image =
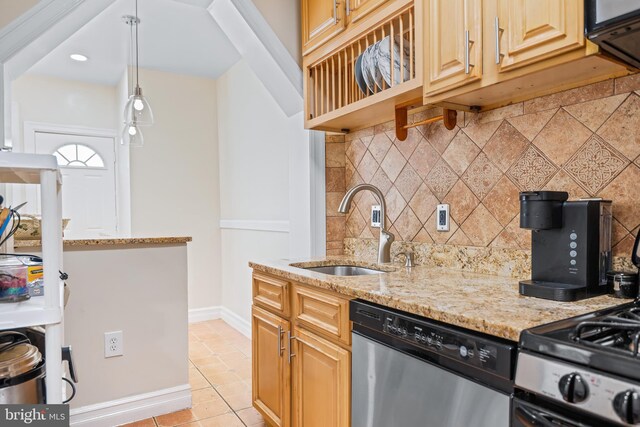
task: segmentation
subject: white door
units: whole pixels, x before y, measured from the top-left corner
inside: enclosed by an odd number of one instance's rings
[[[116,236],[117,230],[115,162],[115,147],[113,138],[39,132],[35,132],[35,152],[42,154],[53,154],[57,157],[63,178],[62,209],[63,218],[69,218],[70,221],[65,232],[65,238],[87,238]]]

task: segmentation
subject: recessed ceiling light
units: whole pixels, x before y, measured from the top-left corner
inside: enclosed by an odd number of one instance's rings
[[[73,60],[80,62],[84,62],[88,60],[88,57],[84,55],[80,54],[71,54],[70,57]]]

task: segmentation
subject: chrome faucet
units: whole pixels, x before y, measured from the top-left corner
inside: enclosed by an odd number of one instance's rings
[[[370,190],[376,197],[381,207],[380,216],[381,216],[380,223],[379,247],[378,252],[378,263],[387,263],[391,262],[390,250],[392,242],[394,241],[394,235],[385,229],[385,218],[386,206],[384,196],[378,188],[370,184],[359,184],[348,190],[340,204],[338,211],[345,214],[349,211],[353,197],[361,190]]]

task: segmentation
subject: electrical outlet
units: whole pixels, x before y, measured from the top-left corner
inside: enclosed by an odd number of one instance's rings
[[[437,231],[449,231],[450,227],[449,210],[449,204],[437,204],[436,227]]]
[[[104,350],[105,358],[115,357],[123,355],[124,344],[123,339],[123,331],[115,331],[113,332],[105,332],[104,337]]]
[[[375,227],[380,228],[381,224],[381,206],[379,205],[372,205],[371,210],[371,227]]]

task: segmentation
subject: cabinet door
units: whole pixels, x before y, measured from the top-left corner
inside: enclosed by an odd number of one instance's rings
[[[499,41],[498,46],[502,59],[494,58],[499,64],[499,71],[508,71],[529,64],[550,58],[554,56],[580,47],[584,45],[584,0],[499,0],[497,28],[494,28],[494,35]]]
[[[365,16],[385,3],[390,0],[344,0],[349,3],[347,3],[347,15],[350,22],[356,22]]]
[[[254,407],[260,411],[270,425],[280,427],[290,427],[290,369],[287,359],[287,348],[286,341],[289,328],[289,322],[262,309],[254,306],[252,312],[252,397]]]
[[[302,51],[303,55],[307,54],[315,47],[327,41],[334,36],[344,30],[346,24],[345,19],[345,0],[301,0],[301,11]]]
[[[350,352],[304,329],[294,327],[295,337],[293,348],[295,355],[293,362],[293,383],[294,427],[350,427],[350,381],[351,357]]]
[[[482,78],[482,0],[427,0],[425,10],[425,46],[427,62],[425,69],[425,95],[434,94],[458,87]]]

